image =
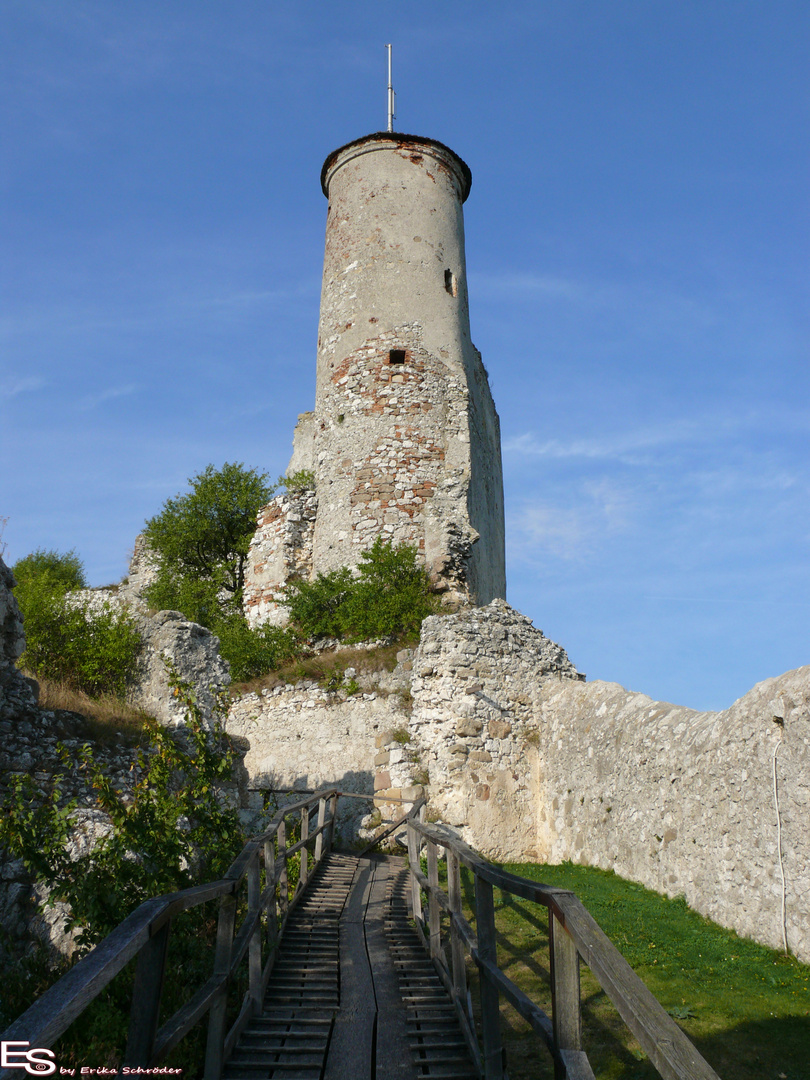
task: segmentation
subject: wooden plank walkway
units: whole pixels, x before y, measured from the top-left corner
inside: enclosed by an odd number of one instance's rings
[[[451,1003],[407,916],[407,871],[403,858],[379,856],[363,858],[330,853],[288,920],[260,1016],[250,1022],[225,1066],[222,1080],[420,1080],[427,1078],[470,1080],[475,1076]]]

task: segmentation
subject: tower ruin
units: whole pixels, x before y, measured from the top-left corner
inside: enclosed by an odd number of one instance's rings
[[[313,474],[315,487],[279,496],[262,511],[250,555],[245,592],[246,611],[251,623],[284,621],[278,592],[292,575],[308,577],[356,562],[377,536],[417,546],[437,588],[454,598],[481,604],[505,595],[503,494],[499,424],[485,369],[470,336],[462,205],[470,192],[471,170],[453,151],[433,139],[377,132],[337,149],[325,160],[320,181],[329,201],[319,327],[315,409],[299,417],[288,474]]]

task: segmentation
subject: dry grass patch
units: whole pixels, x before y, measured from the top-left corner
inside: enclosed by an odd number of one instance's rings
[[[369,650],[361,647],[352,647],[314,654],[297,659],[252,680],[232,684],[231,691],[234,696],[242,696],[249,693],[259,693],[263,690],[307,680],[315,681],[322,685],[328,684],[337,673],[343,673],[349,668],[355,668],[359,678],[383,671],[393,671],[396,665],[396,655],[402,649],[408,647],[406,643],[399,642]]]
[[[42,709],[66,711],[81,715],[88,734],[96,744],[108,745],[120,742],[122,735],[127,741],[137,742],[144,736],[144,724],[149,718],[145,712],[111,695],[92,697],[65,682],[39,679],[39,705]]]

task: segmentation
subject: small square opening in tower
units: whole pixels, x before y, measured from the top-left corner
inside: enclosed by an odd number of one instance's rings
[[[445,290],[452,296],[457,296],[458,292],[456,277],[450,269],[446,269],[444,274]]]
[[[404,364],[406,357],[406,350],[393,349],[389,351],[389,364]]]

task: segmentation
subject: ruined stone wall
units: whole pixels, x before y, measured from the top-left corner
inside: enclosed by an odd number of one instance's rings
[[[430,810],[461,831],[463,838],[492,858],[523,859],[536,857],[537,775],[529,763],[536,739],[535,720],[539,682],[545,675],[564,682],[581,678],[563,650],[501,599],[487,606],[447,616],[433,616],[423,623],[421,641],[413,661],[411,734],[413,743],[428,774]]]
[[[431,811],[456,828],[469,844],[493,858],[578,863],[607,868],[667,895],[684,894],[689,905],[723,925],[775,947],[782,946],[781,913],[782,889],[773,780],[775,750],[789,946],[801,960],[810,958],[810,666],[760,684],[723,713],[699,713],[628,692],[615,684],[581,682],[563,652],[508,606],[497,601],[484,610],[427,619],[413,663],[411,739],[426,769]]]
[[[381,744],[392,730],[404,729],[409,715],[402,699],[400,683],[382,673],[369,680],[353,669],[347,669],[346,679],[359,675],[366,689],[350,695],[345,688],[330,691],[307,679],[291,686],[282,685],[238,698],[230,708],[226,729],[243,752],[250,791],[247,808],[259,814],[269,794],[282,789],[312,790],[333,784],[343,790],[368,795],[368,800],[340,799],[338,807],[338,842],[357,843],[362,819],[370,812],[375,789],[375,760]]]
[[[782,946],[781,912],[782,890],[773,781],[774,750],[782,835],[781,848],[786,887],[787,935],[789,946],[801,960],[810,959],[810,666],[761,683],[723,713],[700,713],[650,699],[609,683],[570,686],[547,684],[542,690],[537,718],[538,810],[536,848],[539,858],[557,863],[566,860],[607,868],[670,896],[683,894],[690,906],[722,924],[777,948]]]
[[[286,622],[286,610],[283,605],[282,590],[286,582],[294,578],[309,580],[312,575],[312,547],[314,526],[317,510],[317,495],[312,489],[280,493],[258,515],[256,532],[251,542],[245,569],[244,608],[246,619],[252,627],[267,623],[278,626]]]

